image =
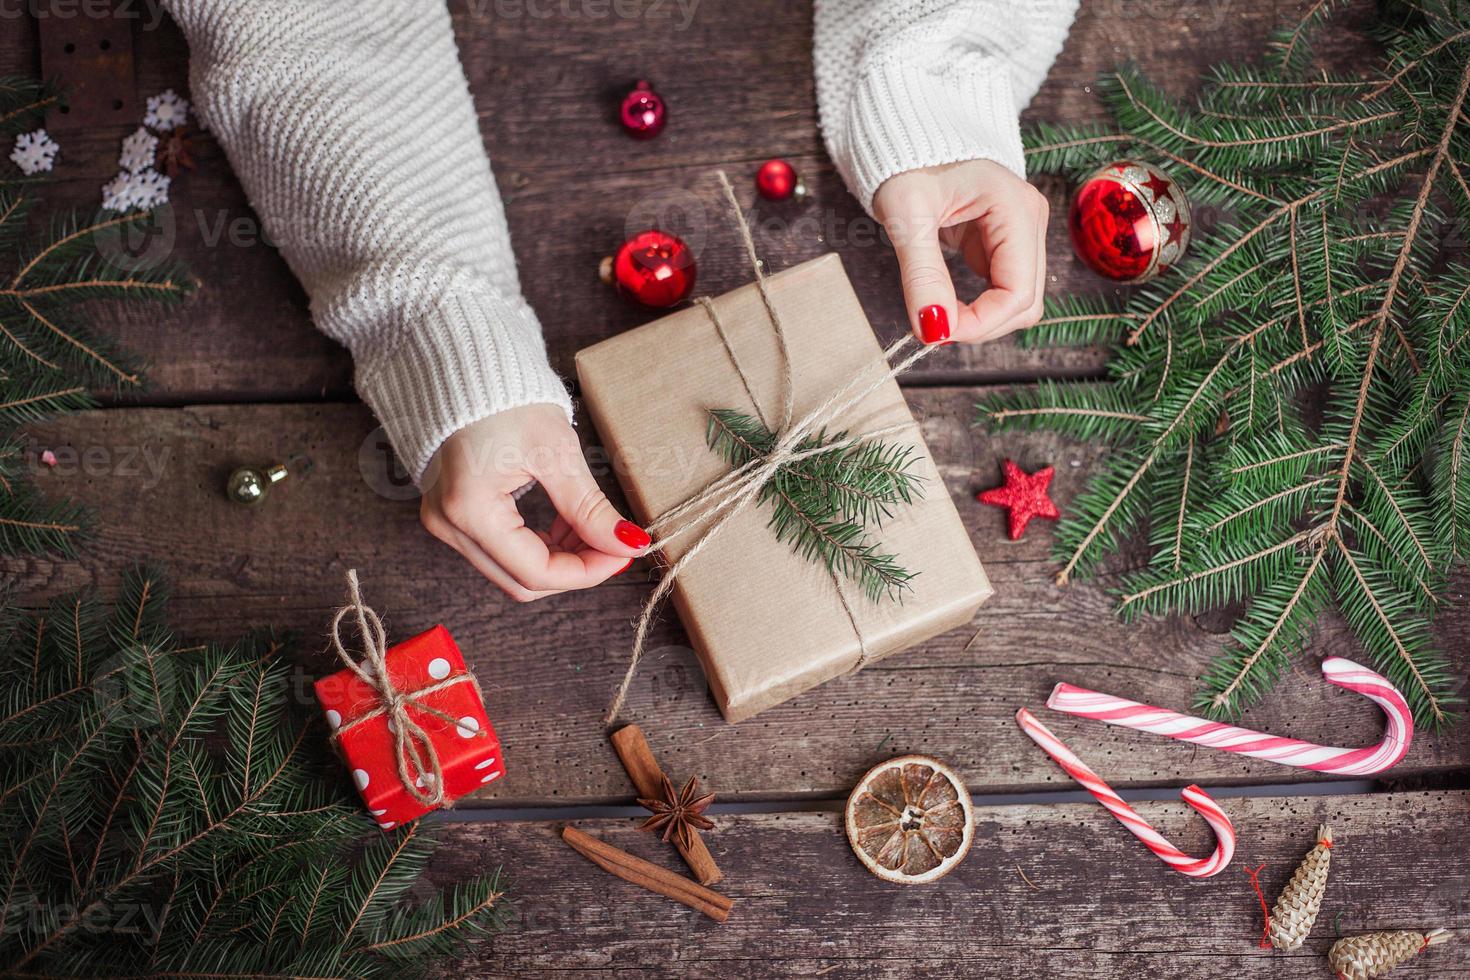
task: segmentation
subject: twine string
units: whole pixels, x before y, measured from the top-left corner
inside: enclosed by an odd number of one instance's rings
[[[891,435],[915,425],[912,420],[845,437],[830,444],[802,448],[801,444],[815,432],[845,415],[850,409],[936,350],[939,345],[920,345],[912,353],[907,350],[918,342],[909,333],[883,350],[884,370],[873,376],[873,364],[865,364],[815,408],[793,424],[795,384],[783,322],[767,289],[765,276],[749,229],[726,174],[718,173],[723,193],[739,230],[768,317],[778,341],[783,387],[782,424],[775,431],[776,439],[770,450],[710,482],[694,495],[650,521],[647,528],[658,537],[644,554],[661,553],[673,540],[689,534],[696,535],[686,551],[666,568],[639,615],[628,665],[603,721],[610,724],[621,710],[638,667],[655,613],[682,571],[729,523],[749,506],[782,469],[807,458],[844,449]],[[703,297],[698,302],[713,322],[718,336],[760,418],[768,427],[750,382],[710,301]],[[847,591],[835,569],[829,568],[838,598],[859,642],[859,655],[851,670],[862,669],[871,657]]]
[[[1243,869],[1249,878],[1254,892],[1258,899],[1261,906],[1264,918],[1263,931],[1259,943],[1259,947],[1264,949],[1272,947],[1269,939],[1270,931],[1270,911],[1267,905],[1262,888],[1259,882],[1259,875],[1266,865],[1262,864],[1253,869],[1248,866]]]
[[[476,680],[468,670],[445,679],[408,692],[399,690],[393,683],[386,663],[387,635],[380,616],[363,601],[356,569],[347,571],[349,602],[336,612],[331,627],[332,650],[352,673],[376,692],[379,705],[338,726],[331,736],[335,742],[346,732],[370,720],[384,716],[388,718],[388,728],[393,737],[397,776],[406,791],[423,806],[448,808],[452,803],[445,798],[443,772],[437,750],[429,734],[408,712],[409,707],[444,721],[464,732],[458,719],[423,702],[421,698],[462,683],[471,683],[477,697],[483,702],[483,695]],[[362,664],[347,651],[341,638],[341,624],[349,614],[354,616],[363,648]],[[485,731],[478,728],[471,737],[485,737]]]

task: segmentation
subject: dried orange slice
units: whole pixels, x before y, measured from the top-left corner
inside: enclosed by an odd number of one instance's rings
[[[950,871],[965,857],[973,837],[972,801],[959,776],[945,764],[926,756],[908,755],[892,759],[871,769],[853,790],[846,805],[845,824],[848,839],[857,856],[872,873],[887,881],[909,884],[933,882]]]

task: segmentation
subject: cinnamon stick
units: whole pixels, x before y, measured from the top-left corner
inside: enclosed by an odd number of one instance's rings
[[[732,899],[568,826],[563,828],[562,837],[573,848],[606,871],[624,880],[682,903],[720,922],[726,921],[733,903]]]
[[[646,798],[655,798],[659,796],[664,775],[655,758],[644,734],[638,725],[630,724],[612,734],[611,741],[639,796]],[[705,885],[712,885],[722,880],[723,875],[701,837],[695,831],[690,848],[686,848],[675,838],[673,842],[699,882]]]

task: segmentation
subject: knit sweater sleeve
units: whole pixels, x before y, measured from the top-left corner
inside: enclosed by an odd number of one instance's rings
[[[521,295],[502,205],[486,154],[443,0],[166,0],[191,45],[191,91],[199,117],[222,144],[260,219],[309,294],[314,323],[353,352],[357,390],[381,421],[404,464],[418,479],[438,446],[455,430],[495,412],[532,403],[553,403],[572,413],[567,387],[550,368],[537,319]]]
[[[1079,0],[816,0],[814,65],[821,124],[828,150],[851,191],[870,212],[874,195],[885,179],[908,170],[971,159],[994,160],[1024,178],[1024,161],[1017,117],[1037,90],[1062,46]]]

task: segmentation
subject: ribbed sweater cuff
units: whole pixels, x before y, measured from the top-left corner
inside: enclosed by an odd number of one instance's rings
[[[458,429],[498,412],[525,405],[544,403],[559,405],[571,420],[572,406],[568,388],[549,366],[537,321],[529,309],[472,291],[459,292],[444,300],[382,357],[359,357],[355,383],[362,398],[373,409],[405,467],[418,482],[437,448]]]
[[[1024,179],[1025,171],[1017,108],[1008,71],[993,59],[978,54],[956,58],[940,75],[892,58],[865,65],[856,83],[848,119],[846,170],[849,186],[870,213],[874,194],[885,180],[905,171],[974,159],[994,160]]]

